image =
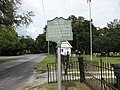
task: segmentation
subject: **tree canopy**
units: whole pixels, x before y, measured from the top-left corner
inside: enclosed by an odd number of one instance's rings
[[[93,42],[92,40],[93,44],[93,53],[100,53],[104,52],[108,53],[109,56],[109,52],[120,52],[120,20],[116,19],[115,19],[109,23],[107,23],[107,26],[103,28],[98,28],[93,25],[95,24],[92,24],[92,30],[93,36],[92,34]],[[85,18],[81,16],[77,17],[73,15],[72,15],[67,18],[70,20],[72,20],[72,27],[73,37],[73,41],[69,41],[71,44],[73,48],[72,49],[73,52],[77,51],[75,50],[80,50],[85,54],[90,54],[90,34],[89,25],[90,21],[85,19]],[[46,47],[42,50],[45,51],[47,51],[47,42],[45,40],[45,33],[47,29],[47,26],[45,26],[44,31],[44,33],[39,35],[37,38],[37,42],[38,40],[40,47],[41,45],[44,46],[40,48]],[[50,51],[52,54],[54,50],[54,53],[56,48],[56,44],[52,42],[50,42]]]
[[[26,25],[26,26],[30,24],[32,21],[31,17],[34,16],[32,11],[28,12],[28,11],[22,14],[20,14],[18,13],[20,5],[21,5],[21,0],[0,0],[0,55],[17,55],[19,52],[21,48],[21,43],[17,33],[16,30],[17,27],[22,25]]]
[[[23,25],[29,25],[30,22],[32,22],[31,17],[32,16],[34,16],[32,11],[21,14],[18,14],[18,10],[21,4],[21,0],[1,0],[0,3],[0,24],[3,25],[14,25],[18,26]]]
[[[19,44],[18,34],[16,32],[14,27],[10,26],[7,28],[10,30],[3,30],[0,26],[0,54],[3,55],[13,55],[17,54],[18,50],[21,48],[19,46],[20,42]]]
[[[97,35],[94,41],[93,41],[95,46],[94,47],[95,52],[97,50],[99,52],[105,52],[109,53],[110,51],[113,52],[120,52],[120,20],[116,19],[115,19],[109,23],[107,23],[107,26],[98,30],[99,34],[100,35]]]
[[[90,48],[90,43],[89,45],[90,40],[90,36],[89,25],[90,22],[87,20],[85,20],[85,18],[81,16],[77,17],[76,17],[73,15],[71,15],[71,17],[70,15],[68,19],[72,20],[72,25],[73,37],[73,41],[71,43],[73,47],[73,51],[78,50],[80,50],[87,54],[88,52],[89,54]],[[96,34],[97,33],[96,29],[97,30],[95,26],[92,24],[93,32],[93,34]]]

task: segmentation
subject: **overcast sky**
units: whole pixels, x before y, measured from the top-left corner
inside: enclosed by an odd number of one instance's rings
[[[42,4],[42,0],[22,0],[22,5],[20,9],[21,12],[28,11],[33,11],[35,15],[33,18],[33,22],[30,26],[26,28],[27,27],[22,27],[19,29],[17,31],[20,36],[23,35],[28,35],[35,39],[39,34],[43,33],[43,28],[47,22],[47,20],[50,20],[55,18],[56,17],[61,17],[68,18],[70,15],[81,16],[85,17],[85,19],[89,20],[89,8],[87,2],[87,0],[43,0],[44,4],[45,15],[45,19],[44,16]],[[114,19],[120,19],[120,0],[92,0],[91,4],[92,10],[92,16],[93,22],[96,27],[102,27],[106,26],[106,24]]]

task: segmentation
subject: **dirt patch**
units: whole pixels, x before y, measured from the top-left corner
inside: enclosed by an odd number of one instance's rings
[[[83,83],[78,82],[80,81],[68,81],[66,82],[62,82],[61,90],[91,90]],[[49,83],[43,83],[45,84],[41,84],[34,86],[28,87],[24,90],[57,90],[57,83],[51,83],[47,84]]]
[[[41,69],[37,70],[39,69],[34,69],[33,72],[33,74],[26,83],[26,85],[25,85],[23,90],[30,90],[28,88],[41,84],[47,83],[47,74],[46,70]],[[34,90],[33,88],[32,90]],[[35,88],[35,90],[36,90],[36,89]]]
[[[35,69],[35,71],[39,74],[41,74],[47,72],[47,70],[45,69]]]

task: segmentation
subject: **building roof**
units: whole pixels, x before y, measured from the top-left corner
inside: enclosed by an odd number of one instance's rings
[[[62,41],[61,48],[72,48],[71,44],[67,41],[63,42]]]

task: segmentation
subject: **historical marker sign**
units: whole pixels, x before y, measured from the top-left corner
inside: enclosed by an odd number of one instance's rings
[[[58,41],[73,40],[73,36],[71,24],[71,20],[67,20],[61,17],[59,19],[58,17],[52,20],[48,21],[47,22],[47,30],[46,37],[46,41],[54,41],[54,42]]]
[[[60,50],[61,42],[67,40],[73,40],[73,36],[71,24],[71,20],[67,20],[61,17],[59,19],[58,17],[52,20],[48,21],[47,22],[47,30],[46,37],[46,41],[50,41],[57,42],[57,46],[58,60],[58,71],[57,75],[58,83],[58,90],[61,90],[61,57]]]

